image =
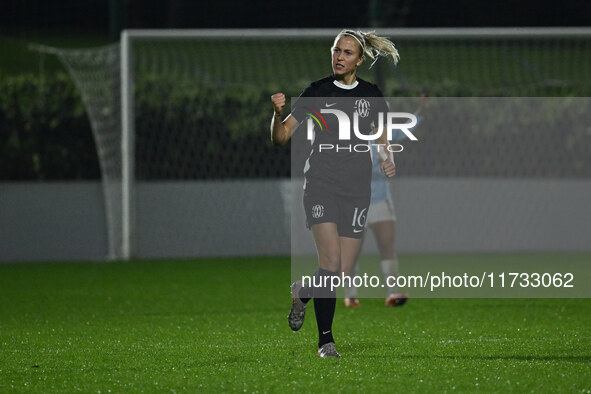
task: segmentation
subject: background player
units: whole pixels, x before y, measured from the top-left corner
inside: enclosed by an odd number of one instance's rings
[[[399,292],[395,286],[387,286],[387,278],[397,276],[399,265],[394,246],[395,240],[395,225],[396,217],[394,203],[390,190],[389,182],[381,173],[378,166],[375,162],[372,167],[371,202],[366,223],[372,231],[380,254],[380,265],[386,290],[385,306],[401,306],[405,304],[408,298],[407,294]],[[346,307],[355,308],[360,306],[356,287],[345,287],[345,296],[344,303]],[[417,126],[422,120],[421,114],[424,108],[426,96],[421,92],[419,106],[414,113],[417,117]],[[408,138],[401,130],[395,130],[391,142],[399,142]],[[351,272],[344,275],[356,276],[358,269],[358,259]]]

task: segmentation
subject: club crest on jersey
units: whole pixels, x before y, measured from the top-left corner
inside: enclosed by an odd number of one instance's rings
[[[312,217],[316,219],[320,218],[323,216],[324,212],[324,206],[319,204],[312,206]]]
[[[370,102],[364,99],[359,99],[355,101],[354,108],[355,112],[362,118],[365,118],[369,116],[370,110]]]

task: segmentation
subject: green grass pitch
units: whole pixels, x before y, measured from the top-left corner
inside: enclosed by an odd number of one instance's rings
[[[587,299],[411,299],[405,307],[386,309],[382,299],[364,299],[358,310],[346,310],[338,299],[334,330],[341,359],[319,359],[316,355],[317,334],[312,305],[301,332],[291,332],[286,321],[289,305],[290,264],[288,258],[253,258],[101,263],[0,264],[0,392],[208,392],[231,391],[262,392],[346,392],[367,389],[382,392],[487,391],[568,392],[589,393],[591,389],[591,301]],[[425,256],[402,256],[402,260],[429,259]]]

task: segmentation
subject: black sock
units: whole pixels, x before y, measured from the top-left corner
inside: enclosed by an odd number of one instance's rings
[[[325,277],[327,282],[325,287],[314,287],[314,304],[319,336],[319,347],[320,347],[329,342],[335,342],[332,333],[332,326],[336,305],[336,292],[330,288],[330,277],[338,275],[338,273],[319,269],[315,275],[317,278],[317,283],[321,283],[320,281],[321,277]]]
[[[336,304],[336,298],[314,298],[314,304],[319,336],[319,340],[318,344],[319,348],[327,343],[334,342],[334,339],[332,333],[332,325]]]
[[[308,303],[312,297],[313,293],[312,294],[313,287],[306,287],[302,286],[299,291],[298,296],[303,303]]]

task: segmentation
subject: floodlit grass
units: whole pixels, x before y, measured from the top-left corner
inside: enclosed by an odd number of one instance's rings
[[[402,308],[385,309],[382,299],[363,299],[361,309],[347,310],[338,299],[334,330],[341,359],[319,359],[316,355],[317,336],[312,304],[301,332],[291,332],[286,321],[289,305],[290,266],[288,258],[252,258],[75,264],[71,263],[0,265],[0,392],[133,392],[178,391],[189,392],[236,391],[382,391],[386,392],[481,391],[589,392],[591,388],[591,302],[587,299],[412,299]]]

